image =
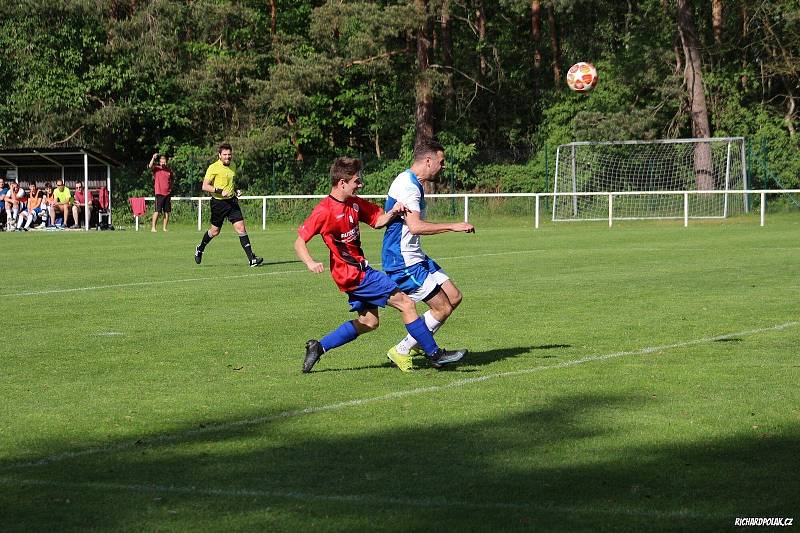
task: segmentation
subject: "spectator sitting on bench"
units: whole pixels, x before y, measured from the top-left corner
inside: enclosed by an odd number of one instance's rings
[[[15,224],[17,217],[24,202],[25,192],[19,186],[18,182],[11,182],[10,187],[4,198],[7,224],[7,229],[12,231],[16,229]]]
[[[72,196],[71,191],[65,185],[63,180],[59,179],[56,184],[56,188],[53,194],[55,202],[49,208],[49,213],[51,221],[51,224],[55,224],[56,218],[56,214],[59,210],[62,215],[62,227],[66,227],[70,211]]]
[[[39,190],[35,183],[31,183],[28,193],[26,209],[19,214],[17,222],[17,229],[27,231],[31,225],[42,213],[43,191]]]
[[[45,190],[44,199],[42,207],[42,217],[45,221],[45,228],[54,225],[54,220],[51,215],[53,206],[56,204],[53,187],[48,181],[45,185]]]
[[[5,219],[5,197],[8,192],[9,187],[6,183],[4,178],[0,178],[0,230],[4,229],[7,221]]]
[[[82,182],[76,182],[75,187],[74,202],[72,207],[73,219],[74,224],[71,226],[73,229],[82,227],[82,216],[84,208],[88,209],[89,218],[91,218],[92,202],[91,193],[89,196],[89,200],[88,207],[84,206],[86,197],[84,193]]]

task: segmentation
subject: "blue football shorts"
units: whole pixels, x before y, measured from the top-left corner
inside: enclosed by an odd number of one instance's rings
[[[365,275],[358,287],[352,291],[347,292],[349,302],[351,306],[351,311],[359,312],[380,307],[385,307],[388,299],[398,288],[397,284],[393,281],[383,272],[367,267],[365,271]]]

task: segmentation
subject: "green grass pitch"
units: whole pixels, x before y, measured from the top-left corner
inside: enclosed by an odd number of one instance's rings
[[[470,348],[466,364],[438,372],[417,359],[415,372],[405,375],[389,365],[384,352],[405,334],[397,311],[384,309],[380,329],[324,356],[310,375],[300,374],[305,340],[321,336],[352,316],[328,274],[314,275],[294,258],[292,227],[249,228],[255,252],[266,257],[266,266],[251,270],[229,225],[208,248],[201,267],[191,258],[200,234],[193,227],[177,225],[168,233],[139,231],[0,234],[3,275],[0,392],[0,531],[297,531],[716,530],[732,528],[736,517],[792,517],[800,521],[800,283],[800,218],[777,214],[762,228],[754,216],[723,222],[655,222],[545,225],[534,231],[529,219],[476,220],[478,233],[425,236],[425,247],[464,292],[464,303],[436,335],[441,346]],[[381,232],[361,227],[367,258],[379,262]],[[327,254],[317,237],[311,251],[327,265]]]

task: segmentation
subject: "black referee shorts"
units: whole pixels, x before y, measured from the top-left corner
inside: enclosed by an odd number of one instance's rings
[[[210,201],[211,205],[211,224],[216,227],[221,228],[226,218],[232,223],[244,220],[237,198],[235,197],[229,199],[221,200],[212,197]]]

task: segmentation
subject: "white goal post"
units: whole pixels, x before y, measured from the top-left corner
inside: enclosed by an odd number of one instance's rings
[[[552,221],[607,220],[613,203],[613,218],[619,220],[684,218],[687,211],[689,218],[723,218],[748,211],[747,181],[744,137],[723,137],[644,141],[575,142],[559,146],[556,155],[552,216]],[[689,206],[684,205],[687,191],[692,191]],[[697,193],[697,191],[716,191],[710,194]],[[737,191],[729,194],[719,191]],[[608,193],[625,193],[616,196]]]

